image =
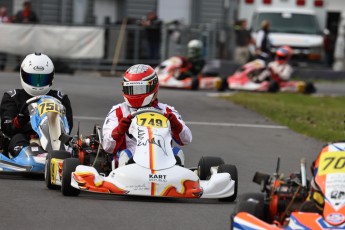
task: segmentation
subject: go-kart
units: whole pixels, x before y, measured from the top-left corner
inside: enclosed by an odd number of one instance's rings
[[[276,76],[266,65],[264,61],[260,59],[257,59],[245,64],[241,67],[233,74],[229,76],[227,80],[228,88],[231,90],[258,91],[256,92],[271,92],[273,93],[278,92],[301,93],[308,94],[315,93],[316,89],[312,82],[296,81],[291,80],[287,81],[283,81]],[[263,80],[257,80],[261,74],[267,74],[268,76]]]
[[[164,61],[155,68],[157,74],[159,79],[159,83],[161,87],[172,88],[188,89],[192,90],[205,89],[215,89],[219,91],[223,91],[227,88],[227,84],[226,79],[218,76],[212,76],[216,73],[205,73],[200,74],[196,77],[188,77],[182,80],[179,80],[178,77],[183,73],[188,70],[189,67],[184,67],[186,60],[182,57],[174,56]]]
[[[313,169],[314,179],[316,186],[320,190],[316,192],[314,190],[310,200],[305,202],[295,210],[283,212],[284,215],[279,215],[281,203],[279,198],[276,203],[273,197],[262,196],[261,194],[255,194],[243,196],[240,203],[236,208],[232,218],[232,225],[233,229],[311,229],[315,230],[320,229],[345,229],[345,162],[345,142],[341,143],[331,143],[325,146],[321,151],[318,156]],[[304,185],[306,180],[302,179],[302,185],[298,185],[299,190],[295,197],[296,198],[299,193],[302,201],[306,194],[304,193],[308,190]],[[317,208],[304,208],[310,203],[321,205],[321,210]],[[281,191],[281,189],[270,191],[274,194]],[[284,190],[290,190],[294,187],[289,186]],[[269,209],[264,205],[269,202]],[[263,176],[260,181],[265,181]],[[273,210],[274,206],[278,207]],[[268,215],[264,215],[267,211]],[[302,178],[304,177],[302,172]]]
[[[215,198],[225,201],[234,201],[237,196],[238,179],[236,166],[227,164],[220,158],[216,157],[202,157],[197,168],[193,168],[189,169],[179,165],[180,159],[174,156],[171,145],[172,140],[169,120],[163,115],[161,111],[153,108],[143,108],[132,114],[133,118],[128,132],[137,140],[137,146],[134,155],[125,166],[118,167],[110,172],[107,176],[97,171],[95,167],[82,165],[79,159],[73,158],[65,159],[63,167],[62,184],[62,194],[68,196],[75,196],[79,194],[80,190],[90,192],[123,195],[186,198]]]
[[[3,146],[4,151],[0,154],[0,172],[31,174],[36,173],[43,174],[46,157],[48,152],[61,151],[66,152],[66,146],[58,139],[62,133],[68,133],[69,131],[68,123],[65,114],[65,108],[59,100],[53,97],[45,95],[46,96],[37,96],[29,99],[23,107],[22,109],[28,109],[29,111],[31,127],[35,131],[37,135],[32,135],[30,141],[30,145],[21,150],[18,156],[14,157],[10,157],[11,153],[7,151],[6,146]],[[2,134],[2,140],[8,143],[10,139],[4,134]]]
[[[49,189],[57,189],[61,188],[63,192],[67,187],[62,185],[64,166],[65,160],[71,158],[75,161],[76,159],[81,164],[95,167],[100,174],[107,175],[111,172],[112,168],[113,159],[113,155],[106,152],[101,148],[101,129],[98,124],[94,126],[93,133],[85,137],[82,136],[79,132],[79,124],[77,134],[74,138],[67,135],[61,135],[60,138],[61,141],[70,147],[71,153],[62,152],[56,151],[48,154],[45,168],[46,170],[46,175],[45,179],[46,185]]]

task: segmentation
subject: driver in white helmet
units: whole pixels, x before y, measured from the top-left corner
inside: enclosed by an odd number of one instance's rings
[[[191,77],[196,77],[200,74],[202,70],[205,65],[205,61],[202,55],[202,51],[203,45],[201,41],[196,39],[194,39],[189,42],[187,46],[188,50],[187,58],[185,59],[182,67],[184,70],[177,78],[178,80],[182,80]]]
[[[1,131],[7,136],[11,138],[8,148],[10,157],[14,157],[18,155],[23,147],[30,145],[29,141],[31,135],[36,135],[30,124],[30,119],[28,110],[26,106],[26,101],[34,96],[47,95],[57,98],[66,108],[66,114],[70,131],[73,126],[73,120],[71,104],[68,96],[59,91],[51,89],[53,84],[54,76],[54,66],[51,60],[47,55],[39,53],[34,53],[26,56],[21,65],[20,74],[22,89],[15,89],[5,92],[2,98],[0,107],[1,123]]]
[[[122,85],[123,87],[123,94],[125,102],[116,105],[112,107],[105,120],[103,127],[103,147],[106,152],[114,153],[114,161],[113,168],[125,165],[133,156],[136,146],[136,141],[128,132],[132,118],[131,113],[142,107],[154,107],[161,110],[169,120],[171,125],[173,140],[180,145],[188,145],[192,140],[192,135],[190,130],[185,124],[177,110],[173,107],[163,103],[158,102],[157,96],[159,87],[158,77],[154,70],[150,65],[139,64],[131,67],[124,73]],[[184,156],[182,151],[180,148],[174,147],[173,149],[174,155],[178,157],[181,161],[181,165],[184,165]]]

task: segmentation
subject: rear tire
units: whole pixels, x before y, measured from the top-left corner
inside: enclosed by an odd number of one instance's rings
[[[237,197],[238,185],[238,174],[237,169],[235,165],[225,164],[223,164],[218,167],[218,173],[229,173],[231,177],[231,179],[235,181],[234,193],[232,196],[224,198],[221,198],[219,199],[220,201],[231,202],[235,201]]]
[[[46,160],[44,178],[45,176],[45,182],[48,189],[56,190],[61,188],[59,186],[52,183],[51,172],[51,160],[54,158],[61,159],[65,159],[71,157],[71,155],[70,153],[66,151],[59,150],[57,151],[53,151],[49,153],[48,154]]]
[[[258,218],[263,221],[266,221],[265,213],[264,194],[260,193],[245,193],[247,194],[243,194],[240,198],[240,200],[235,207],[233,214],[231,219],[240,212],[246,212]]]
[[[72,172],[74,172],[77,166],[81,164],[78,158],[69,158],[64,161],[63,171],[62,176],[62,183],[61,190],[63,195],[66,196],[78,196],[80,192],[80,190],[75,188],[71,186],[71,176]]]
[[[216,166],[218,166],[224,164],[224,160],[222,158],[218,157],[205,156],[200,159],[198,165],[198,175],[201,181],[202,180],[207,180],[211,175],[211,167]]]

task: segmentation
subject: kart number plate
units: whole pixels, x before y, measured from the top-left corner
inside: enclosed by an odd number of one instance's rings
[[[38,105],[38,109],[39,113],[41,116],[48,112],[51,112],[60,113],[60,106],[58,104],[51,102],[44,102]]]
[[[157,128],[167,128],[167,121],[168,119],[164,116],[160,114],[156,113],[145,113],[137,115],[137,124],[140,126],[150,127]]]
[[[343,173],[345,168],[345,152],[339,152],[326,152],[321,155],[319,163],[318,171],[318,175],[323,175],[331,173]]]

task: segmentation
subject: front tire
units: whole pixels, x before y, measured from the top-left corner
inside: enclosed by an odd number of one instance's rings
[[[51,161],[53,158],[60,159],[65,159],[71,157],[71,155],[69,152],[60,150],[58,151],[53,151],[49,153],[48,154],[46,160],[44,178],[45,176],[45,182],[48,189],[54,189],[52,190],[60,189],[60,186],[55,185],[52,181],[51,165]],[[57,171],[56,173],[58,173]]]
[[[223,164],[218,167],[218,173],[229,173],[231,177],[231,179],[235,181],[234,189],[234,193],[232,196],[224,198],[221,198],[219,199],[220,201],[231,202],[235,201],[237,197],[238,185],[238,174],[237,169],[235,165],[225,164]]]
[[[275,93],[279,91],[279,87],[280,88],[278,83],[274,81],[270,81],[268,89],[268,92]]]
[[[225,78],[221,78],[221,84],[219,88],[217,90],[220,92],[225,91],[228,87],[227,79]]]
[[[224,164],[224,160],[222,158],[218,157],[205,156],[200,159],[198,165],[198,175],[201,181],[202,180],[207,180],[211,175],[211,167],[218,166]]]
[[[80,192],[80,190],[75,188],[71,186],[71,176],[72,172],[74,172],[77,166],[81,164],[78,158],[69,158],[64,161],[63,171],[62,178],[62,183],[61,190],[63,195],[66,196],[78,196]]]
[[[311,82],[307,82],[305,86],[304,94],[311,94],[316,92],[316,89],[313,83]]]
[[[240,200],[235,207],[232,217],[236,215],[241,212],[246,212],[258,218],[263,221],[266,221],[264,198],[264,194],[258,193],[245,193],[247,194],[243,194],[240,198]]]
[[[192,77],[192,81],[191,90],[198,90],[199,88],[199,79],[196,77]]]

